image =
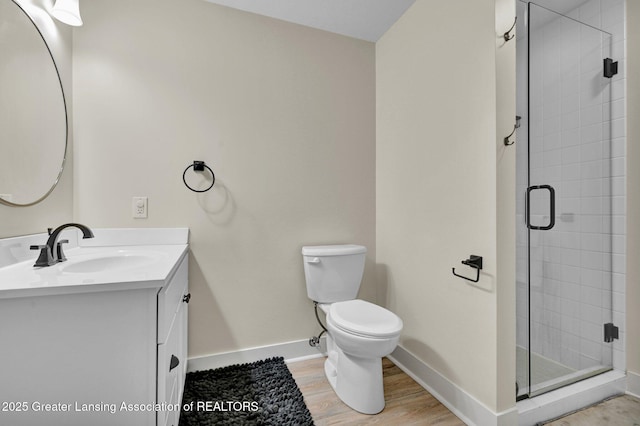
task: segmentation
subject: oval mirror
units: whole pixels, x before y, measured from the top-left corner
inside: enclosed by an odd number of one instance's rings
[[[50,50],[37,26],[25,11],[12,0],[0,0],[0,203],[15,206],[28,206],[39,202],[52,192],[62,173],[66,156],[68,127],[65,97],[57,67]]]

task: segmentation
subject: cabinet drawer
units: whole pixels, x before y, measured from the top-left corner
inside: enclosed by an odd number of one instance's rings
[[[166,342],[171,327],[176,313],[179,309],[184,297],[188,292],[188,255],[186,255],[181,262],[174,276],[169,284],[161,290],[158,296],[158,328],[157,343],[162,344]]]

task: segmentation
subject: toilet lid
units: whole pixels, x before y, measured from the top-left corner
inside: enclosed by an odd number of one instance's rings
[[[365,336],[378,337],[387,337],[398,335],[402,329],[403,323],[399,317],[390,311],[382,307],[362,300],[357,299],[353,300],[333,303],[330,307],[329,314],[333,324],[337,327],[347,332]]]

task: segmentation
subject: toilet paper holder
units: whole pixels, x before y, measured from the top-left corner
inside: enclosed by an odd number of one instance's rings
[[[454,267],[452,270],[453,275],[466,280],[474,282],[478,282],[480,277],[480,271],[483,267],[483,260],[482,256],[472,255],[467,259],[460,262],[461,263],[475,269],[477,274],[475,279],[469,278],[462,275],[457,274]]]

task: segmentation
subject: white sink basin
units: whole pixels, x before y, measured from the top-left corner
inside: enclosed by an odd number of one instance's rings
[[[129,251],[125,250],[119,250],[116,252],[90,255],[76,258],[72,258],[60,266],[60,270],[64,273],[77,273],[86,274],[106,272],[115,272],[143,268],[151,265],[163,259],[163,253],[134,250]]]

